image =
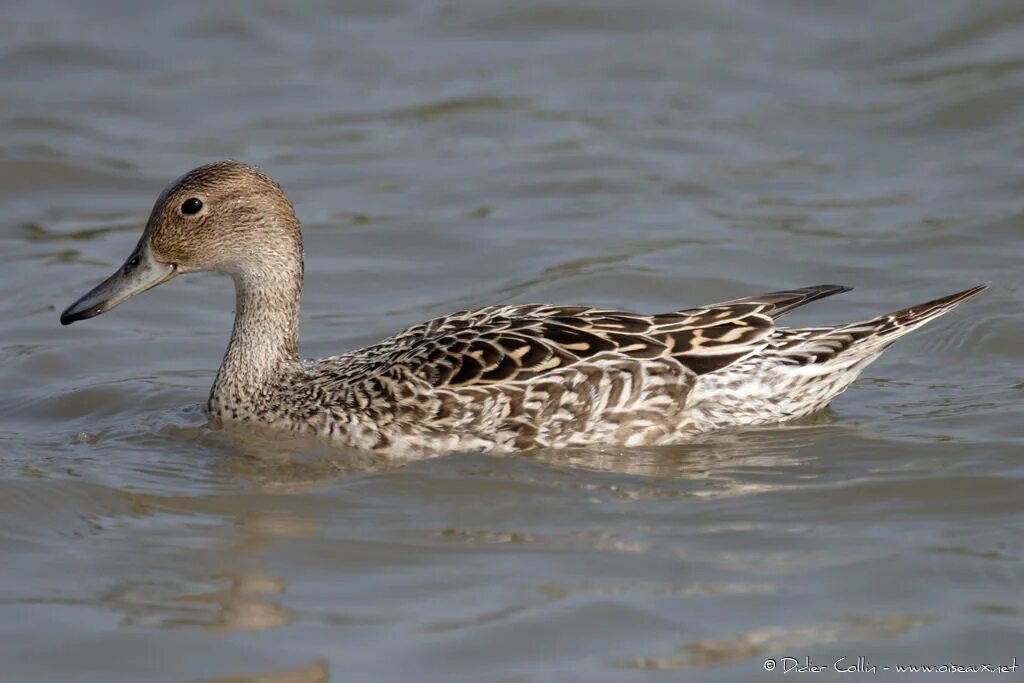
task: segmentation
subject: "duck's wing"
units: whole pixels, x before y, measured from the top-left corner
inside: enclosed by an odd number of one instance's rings
[[[418,325],[375,347],[379,372],[395,379],[423,380],[437,389],[533,381],[560,368],[602,360],[631,360],[640,363],[657,359],[673,359],[697,375],[718,370],[764,348],[775,330],[773,317],[806,303],[847,289],[829,285],[779,292],[671,313],[648,315],[593,308],[538,305],[504,306],[457,313]]]
[[[707,308],[719,309],[729,307],[739,311],[749,308],[760,314],[768,315],[773,319],[777,318],[788,312],[820,299],[842,293],[852,291],[852,287],[840,285],[824,284],[789,290],[785,290],[767,293],[756,296],[726,301],[715,304]],[[704,309],[692,309],[698,311]]]
[[[794,309],[823,298],[852,290],[846,286],[826,284],[767,293],[756,296],[722,302],[699,308],[652,316],[657,332],[674,337],[672,355],[698,375],[722,369],[751,354],[763,350],[768,344],[768,339],[776,333],[775,319]]]

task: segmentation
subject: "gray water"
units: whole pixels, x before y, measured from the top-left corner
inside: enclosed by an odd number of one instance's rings
[[[783,677],[784,656],[828,667],[812,680],[904,680],[884,665],[1024,665],[1024,365],[1021,293],[1024,252],[1024,5],[1018,2],[814,2],[443,0],[257,3],[6,0],[0,20],[0,681],[457,682],[749,681]],[[182,278],[95,320],[61,329],[57,312],[117,267],[130,251],[159,189],[190,167],[225,156],[258,164],[285,186],[305,226],[307,261],[302,353],[313,358],[364,345],[428,317],[479,304],[542,301],[665,311],[787,287],[837,281],[858,288],[793,315],[792,323],[819,324],[864,318],[990,280],[991,290],[896,345],[824,414],[795,425],[717,435],[676,448],[545,452],[502,458],[465,453],[404,465],[320,445],[213,431],[201,410],[231,327],[231,283],[210,274]],[[831,663],[860,655],[878,672],[839,676]]]

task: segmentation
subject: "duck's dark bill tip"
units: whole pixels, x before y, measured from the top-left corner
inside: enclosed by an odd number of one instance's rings
[[[103,304],[99,304],[80,310],[75,310],[74,306],[67,308],[60,316],[60,323],[65,326],[77,321],[92,318],[104,312]]]

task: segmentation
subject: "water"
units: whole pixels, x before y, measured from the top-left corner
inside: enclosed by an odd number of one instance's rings
[[[1024,11],[1014,2],[719,2],[364,1],[343,3],[59,2],[8,0],[0,30],[0,681],[471,681],[476,682],[761,680],[765,658],[808,657],[816,665],[865,655],[871,664],[1008,664],[1021,650],[1024,549],[1021,263],[1024,235]],[[182,278],[96,320],[60,329],[57,312],[121,264],[162,185],[193,166],[224,156],[258,163],[285,186],[304,223],[308,251],[302,353],[319,357],[364,344],[428,317],[471,305],[542,300],[663,311],[771,290],[834,281],[858,288],[793,315],[796,324],[858,319],[991,280],[991,290],[898,344],[825,414],[798,425],[719,435],[677,448],[555,452],[503,458],[461,454],[406,465],[299,442],[210,430],[201,409],[229,333],[233,297],[229,282],[209,274]]]

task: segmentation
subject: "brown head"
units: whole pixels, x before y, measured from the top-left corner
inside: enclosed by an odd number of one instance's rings
[[[238,281],[271,273],[302,273],[302,240],[300,228],[291,204],[279,186],[258,169],[236,161],[220,161],[196,168],[169,185],[157,199],[138,245],[119,270],[64,311],[60,319],[64,325],[106,312],[128,299],[185,272],[214,271],[231,275]]]

